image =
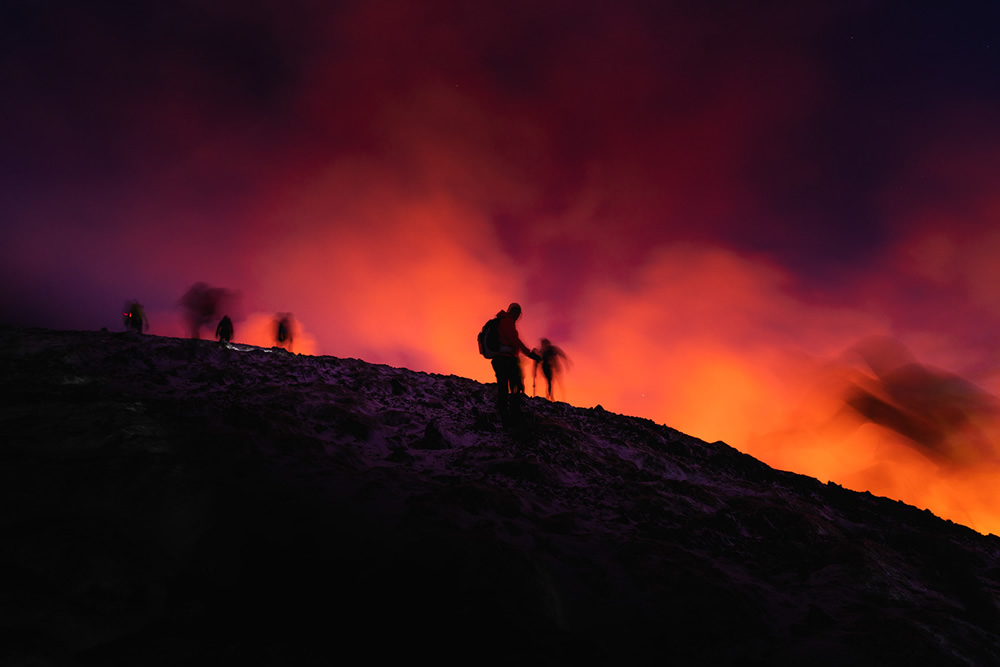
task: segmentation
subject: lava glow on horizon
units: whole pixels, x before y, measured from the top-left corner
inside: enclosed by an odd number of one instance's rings
[[[721,440],[774,467],[903,501],[983,532],[1000,534],[1000,515],[995,488],[1000,466],[1000,402],[996,397],[1000,381],[997,363],[983,364],[976,354],[963,355],[950,348],[946,337],[912,336],[921,354],[886,334],[887,319],[864,310],[811,305],[788,295],[785,275],[718,249],[684,247],[654,261],[646,275],[628,290],[598,289],[581,297],[575,307],[559,310],[515,296],[525,308],[518,327],[525,343],[533,348],[552,331],[572,331],[560,343],[573,363],[559,378],[555,398],[582,407],[598,405],[623,414],[645,417],[706,440]],[[488,303],[476,285],[490,282],[487,270],[474,271],[470,263],[437,262],[423,274],[439,282],[440,298],[411,297],[412,312],[392,307],[409,286],[376,276],[351,294],[350,305],[309,312],[314,322],[326,315],[331,326],[341,311],[350,314],[332,339],[327,330],[296,322],[295,353],[327,354],[494,382],[489,362],[479,356],[471,340],[483,321],[508,304],[499,293]],[[237,322],[236,342],[273,347],[275,317],[255,312]],[[186,331],[177,315],[166,309],[157,316],[167,324],[151,332],[184,337]],[[974,382],[945,369],[949,365],[977,371]],[[305,285],[289,290],[298,300],[310,293]],[[527,387],[532,387],[532,366],[524,360]],[[541,375],[532,394],[545,395]],[[406,274],[416,282],[422,273],[414,269]],[[321,290],[311,296],[321,302]]]
[[[723,441],[771,465],[910,503],[983,532],[1000,533],[997,473],[1000,328],[1000,45],[990,42],[1000,6],[927,8],[896,0],[873,4],[783,0],[752,8],[744,3],[567,2],[258,2],[84,3],[14,3],[0,11],[0,66],[8,92],[0,121],[0,323],[67,329],[119,329],[122,302],[142,302],[152,335],[191,336],[177,301],[198,282],[240,295],[234,341],[271,347],[276,313],[293,314],[293,352],[345,357],[492,382],[492,371],[471,342],[484,321],[515,300],[525,308],[518,328],[529,347],[548,337],[573,360],[555,398],[651,419],[700,438]],[[200,335],[210,339],[218,319],[205,322]]]

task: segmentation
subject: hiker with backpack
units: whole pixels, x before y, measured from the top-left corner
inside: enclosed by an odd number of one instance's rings
[[[497,391],[496,406],[503,425],[507,428],[519,425],[521,414],[521,396],[524,392],[524,384],[519,354],[522,352],[537,362],[541,358],[523,343],[518,334],[515,323],[521,314],[521,306],[515,302],[509,305],[506,311],[501,311],[484,326],[479,338],[480,350],[483,355],[490,359],[497,379]]]

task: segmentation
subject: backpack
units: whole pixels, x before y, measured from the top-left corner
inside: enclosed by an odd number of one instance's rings
[[[486,322],[478,335],[478,342],[480,354],[487,359],[491,359],[499,354],[500,350],[499,335],[499,317],[494,317]]]

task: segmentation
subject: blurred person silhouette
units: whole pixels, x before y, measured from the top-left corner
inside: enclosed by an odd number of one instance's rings
[[[275,318],[275,338],[279,347],[284,347],[290,352],[292,352],[293,338],[293,319],[291,313],[278,313]]]
[[[537,362],[541,358],[522,342],[516,328],[516,322],[522,314],[521,306],[513,301],[505,311],[501,311],[497,314],[498,322],[499,352],[491,361],[497,380],[497,395],[496,404],[498,412],[505,429],[521,426],[521,396],[524,392],[523,375],[519,356],[521,352]]]
[[[232,339],[234,334],[234,330],[232,321],[228,315],[224,315],[218,324],[216,330],[216,338],[223,343],[229,343]]]
[[[957,375],[918,363],[915,357],[901,342],[886,336],[872,336],[862,340],[852,348],[865,362],[875,377],[860,373],[849,381],[843,395],[844,404],[864,420],[883,426],[903,436],[917,450],[937,463],[960,464],[996,460],[997,456],[990,434],[1000,416],[1000,402],[991,394]]]
[[[561,348],[552,344],[548,338],[541,338],[540,347],[534,350],[539,358],[534,364],[533,377],[533,394],[538,370],[540,366],[546,382],[546,399],[554,401],[554,386],[564,368],[569,366],[569,360]]]
[[[136,300],[126,301],[123,310],[123,322],[126,329],[130,329],[140,333],[148,331],[149,325],[147,317],[143,305]]]
[[[196,282],[184,293],[179,302],[183,309],[192,339],[200,339],[201,328],[207,325],[221,312],[227,311],[232,312],[232,308],[237,306],[236,302],[239,297],[238,293],[228,289],[212,287],[203,282]]]

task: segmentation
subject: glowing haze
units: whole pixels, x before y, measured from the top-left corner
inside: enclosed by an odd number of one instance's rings
[[[515,299],[525,308],[518,327],[529,346],[548,336],[572,359],[556,398],[654,419],[706,440],[724,440],[771,465],[900,499],[985,532],[1000,533],[996,455],[1000,291],[1000,43],[991,42],[999,11],[991,2],[919,10],[904,2],[776,3],[618,2],[219,2],[50,2],[4,4],[0,53],[5,102],[0,109],[0,315],[7,324],[121,330],[121,306],[133,297],[145,305],[153,335],[189,336],[178,302],[197,281],[239,293],[235,341],[272,345],[275,313],[293,313],[295,350],[493,380],[472,339],[484,320]]]

